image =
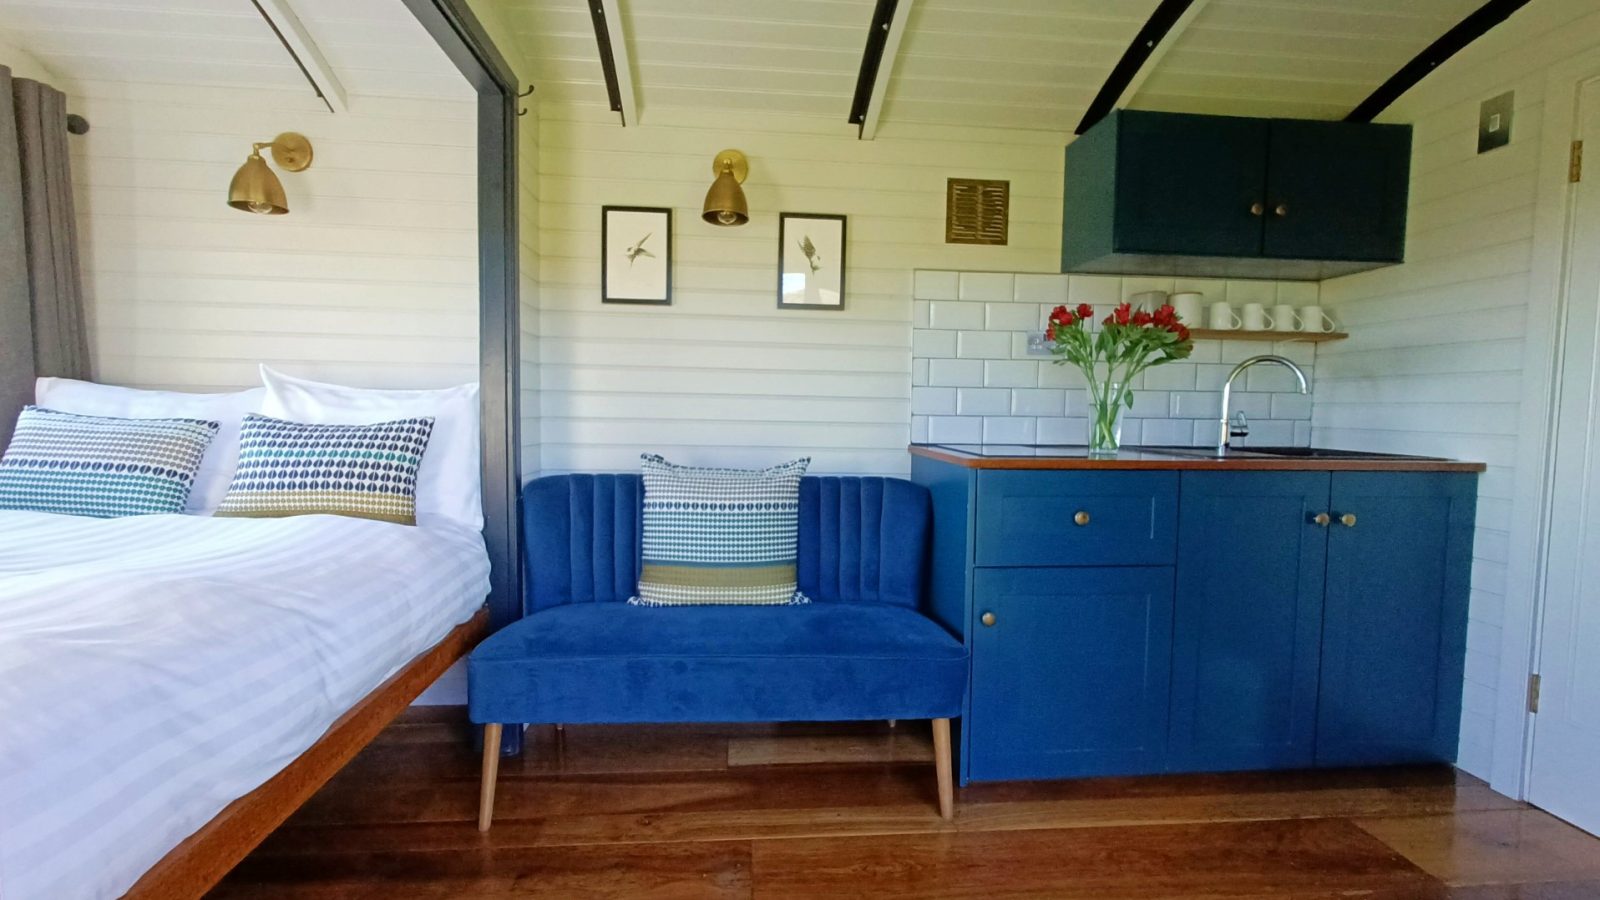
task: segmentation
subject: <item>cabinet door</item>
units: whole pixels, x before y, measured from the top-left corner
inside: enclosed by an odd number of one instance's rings
[[[1438,473],[1333,473],[1330,505],[1335,519],[1329,533],[1317,747],[1318,765],[1341,766],[1455,760],[1463,680],[1476,476]]]
[[[1313,519],[1328,508],[1329,474],[1314,472],[1184,472],[1181,489],[1174,641],[1169,768],[1177,772],[1308,767],[1314,763],[1318,670],[1327,528]]]
[[[968,718],[967,775],[971,780],[1008,780],[1158,772],[1163,770],[1168,706],[1173,575],[1171,567],[1086,568],[980,569],[975,574],[975,622],[971,624],[972,692]]]
[[[1410,148],[1410,126],[1301,120],[1272,120],[1268,156],[1264,256],[1291,259],[1401,261],[1404,255]]]
[[[1119,252],[1220,256],[1260,256],[1264,217],[1252,213],[1252,205],[1264,201],[1268,120],[1218,116],[1122,111],[1119,124],[1115,216],[1115,250]]]

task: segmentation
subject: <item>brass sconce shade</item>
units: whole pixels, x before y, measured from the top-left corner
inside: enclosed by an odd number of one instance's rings
[[[713,171],[716,177],[706,196],[702,218],[710,224],[722,226],[736,226],[746,224],[749,219],[747,200],[740,185],[748,175],[748,163],[746,158],[739,150],[730,149],[719,152],[714,162]]]
[[[300,172],[311,166],[313,154],[311,145],[305,137],[297,133],[289,132],[278,135],[272,142],[253,143],[251,153],[230,182],[228,206],[248,212],[267,215],[282,215],[289,212],[286,196],[280,181],[260,155],[262,148],[269,148],[274,162],[285,171]]]

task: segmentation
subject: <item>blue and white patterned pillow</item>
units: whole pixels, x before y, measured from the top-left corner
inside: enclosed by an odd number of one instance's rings
[[[760,471],[676,466],[657,455],[643,455],[643,483],[642,564],[637,594],[628,602],[645,606],[716,605],[784,605],[810,602],[796,585],[799,485],[810,460],[804,458]]]
[[[434,418],[418,417],[366,425],[312,424],[292,422],[250,413],[243,421],[238,465],[227,494],[214,515],[221,517],[279,517],[319,514],[341,515],[414,525],[417,471],[431,434]]]
[[[77,415],[30,405],[21,412],[10,444],[0,461],[0,508],[102,518],[182,512],[206,449],[220,427],[218,422],[193,419],[133,419]]]

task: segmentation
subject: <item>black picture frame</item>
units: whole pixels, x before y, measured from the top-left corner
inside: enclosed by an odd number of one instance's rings
[[[781,309],[799,309],[833,311],[843,311],[846,303],[847,253],[847,216],[839,214],[799,213],[781,212],[779,216],[779,237],[777,275],[777,306]],[[807,275],[803,272],[792,272],[786,262],[792,253],[799,253],[800,244],[790,247],[791,222],[805,222],[828,223],[829,230],[835,222],[838,228],[837,242],[817,249],[823,259],[837,258],[836,279],[830,276],[826,281],[814,283],[808,279],[806,285],[798,290],[786,282],[795,275]],[[819,294],[831,286],[838,297],[837,302],[800,302],[784,299],[797,293],[806,294],[815,288]],[[809,276],[815,279],[817,270],[813,269]],[[811,259],[811,253],[802,258]]]
[[[601,211],[601,301],[607,304],[652,305],[669,306],[672,302],[673,239],[672,228],[672,208],[664,208],[615,205],[605,205]],[[660,231],[665,235],[663,255],[659,258],[664,269],[659,297],[642,295],[656,293],[627,290],[618,284],[619,279],[612,277],[611,269],[616,260],[611,243],[612,216],[615,212],[660,217]],[[614,297],[613,290],[619,291]],[[624,252],[633,248],[623,248]]]

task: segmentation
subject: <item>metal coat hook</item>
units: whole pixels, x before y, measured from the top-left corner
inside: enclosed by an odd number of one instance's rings
[[[534,85],[530,84],[525,91],[521,92],[516,95],[518,99],[521,99],[529,96],[533,94],[535,89]],[[517,113],[519,117],[526,115],[528,110],[520,107]]]

